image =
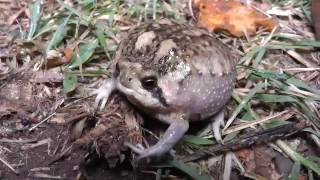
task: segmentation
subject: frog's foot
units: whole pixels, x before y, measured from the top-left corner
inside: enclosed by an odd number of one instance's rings
[[[145,158],[158,157],[170,151],[173,147],[184,135],[188,129],[189,125],[188,121],[182,120],[178,120],[180,121],[174,122],[172,123],[166,131],[162,138],[153,146],[149,148],[145,149],[137,147],[130,143],[125,143],[125,145],[129,147],[132,151],[138,154],[137,161],[138,161]]]
[[[212,130],[215,138],[217,142],[222,143],[223,143],[220,130],[220,127],[224,125],[224,109],[223,109],[221,110],[217,113],[217,114],[213,116],[211,120],[212,120]]]
[[[110,78],[112,79],[107,79],[103,84],[102,86],[95,90],[90,94],[94,95],[98,95],[97,96],[95,100],[94,107],[96,109],[102,110],[105,106],[110,95],[116,88],[114,79]],[[100,108],[99,106],[100,103]]]

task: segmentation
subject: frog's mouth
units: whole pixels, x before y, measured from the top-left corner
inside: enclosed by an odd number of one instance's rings
[[[158,87],[157,87],[152,90],[146,90],[141,88],[136,89],[138,88],[131,89],[130,87],[126,87],[125,85],[120,82],[119,78],[117,78],[116,83],[117,89],[125,95],[126,95],[129,101],[133,104],[138,106],[142,106],[147,109],[152,109],[163,110],[167,109],[169,105],[168,104],[163,95],[162,90]]]

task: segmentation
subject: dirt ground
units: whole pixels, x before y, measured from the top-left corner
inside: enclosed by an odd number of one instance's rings
[[[115,95],[113,99],[116,105],[110,105],[105,112],[94,115],[89,113],[87,101],[83,101],[76,104],[71,105],[67,108],[55,111],[55,117],[49,121],[32,130],[35,120],[33,112],[37,112],[45,116],[51,113],[54,107],[59,106],[61,102],[64,98],[58,93],[49,97],[43,94],[45,86],[32,82],[33,76],[29,73],[25,73],[20,80],[15,73],[15,78],[3,85],[0,91],[0,118],[1,128],[0,132],[1,154],[10,164],[11,169],[1,163],[1,179],[41,179],[45,178],[62,179],[100,179],[106,179],[107,176],[111,179],[132,179],[133,171],[129,167],[125,168],[109,169],[119,164],[118,162],[127,150],[126,148],[122,147],[124,141],[130,141],[134,136],[135,130],[129,131],[122,116],[114,113],[121,113],[122,110],[127,112],[122,114],[130,115],[133,111],[123,98]],[[76,137],[84,124],[89,128],[96,124],[98,118],[101,123],[92,131],[88,130],[87,136],[83,136],[82,138]],[[103,154],[91,153],[97,151],[105,153]],[[93,145],[94,141],[99,143]],[[80,129],[73,128],[75,126]]]

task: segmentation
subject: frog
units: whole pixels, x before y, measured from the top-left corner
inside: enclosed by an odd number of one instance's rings
[[[102,86],[94,91],[96,95],[95,104],[96,107],[104,108],[110,94],[116,91],[122,94],[140,111],[157,120],[169,125],[163,135],[156,144],[147,148],[141,148],[128,142],[124,143],[138,155],[137,159],[152,158],[161,156],[169,152],[182,138],[188,130],[191,122],[197,122],[209,119],[216,116],[222,117],[224,107],[230,99],[235,85],[236,77],[236,63],[239,57],[232,49],[212,34],[203,29],[196,27],[184,22],[179,22],[166,19],[143,23],[130,30],[127,35],[120,43],[115,53],[111,68],[112,72],[111,78],[105,80]]]

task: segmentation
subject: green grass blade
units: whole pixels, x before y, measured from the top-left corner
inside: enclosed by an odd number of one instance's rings
[[[66,72],[64,73],[63,88],[64,92],[67,93],[74,91],[76,88],[78,83],[77,82],[77,77],[76,75],[71,73],[72,72]]]
[[[103,49],[105,53],[109,60],[111,59],[110,55],[107,48],[107,40],[102,30],[98,28],[96,28],[95,33],[96,36],[99,42],[99,43]]]
[[[98,41],[95,39],[84,44],[80,45],[78,53],[75,53],[73,57],[69,66],[69,68],[74,68],[79,66],[89,61],[91,56],[92,56],[95,50],[98,45]]]
[[[308,85],[304,82],[300,80],[293,77],[289,78],[287,81],[287,83],[292,84],[297,87],[300,88],[304,89],[305,90],[312,91],[310,92],[317,94],[320,98],[320,90],[313,88]]]
[[[254,75],[260,78],[276,80],[285,80],[289,78],[290,77],[286,74],[280,73],[276,73],[271,71],[263,70],[259,70],[259,71],[250,67],[246,67],[251,70],[252,70],[252,75]]]
[[[252,48],[247,54],[246,52],[246,55],[241,58],[238,63],[239,64],[241,64],[246,61],[253,58],[260,50],[260,47],[256,47]]]
[[[66,4],[60,0],[57,0],[59,4],[71,12],[76,15],[84,21],[89,24],[90,21],[88,20],[91,19],[87,16],[83,14],[82,14],[72,7],[67,4]]]
[[[32,5],[31,5],[29,9],[30,9],[31,13],[31,18],[30,27],[27,39],[30,40],[34,37],[33,36],[37,29],[41,15],[40,16],[41,10],[41,5],[40,0],[38,0]]]
[[[268,94],[257,94],[257,98],[262,101],[268,103],[278,103],[293,102],[297,102],[297,99],[294,98],[290,96],[284,95]]]
[[[277,140],[276,144],[293,160],[296,162],[297,162],[312,170],[319,175],[320,175],[320,164],[318,164],[303,157],[303,156],[296,152],[292,149],[287,144],[280,140]]]
[[[189,135],[185,135],[182,140],[187,143],[199,146],[204,145],[213,145],[214,143],[214,141],[204,138],[196,136]]]
[[[259,65],[260,63],[262,60],[262,59],[266,52],[266,48],[262,47],[263,48],[260,48],[256,57],[253,62],[253,67],[257,67],[258,63]]]
[[[223,131],[227,129],[231,124],[235,118],[242,110],[247,104],[249,101],[257,92],[261,91],[264,86],[265,86],[263,82],[259,82],[248,94],[241,102],[234,111],[227,122],[223,130]]]
[[[59,24],[59,26],[53,35],[51,39],[46,46],[46,51],[48,51],[52,48],[56,48],[60,42],[64,39],[66,32],[66,26],[71,16],[70,14],[60,26]]]
[[[269,122],[265,123],[263,123],[263,127],[266,129],[274,128],[277,127],[282,126],[288,124],[289,124],[289,122],[281,120],[276,120],[276,119]]]
[[[298,180],[298,179],[300,172],[301,168],[301,164],[299,162],[295,162],[293,166],[289,176],[288,176],[287,180]]]
[[[157,0],[152,0],[152,15],[154,21],[156,19],[157,9]]]
[[[312,170],[308,169],[308,180],[314,180],[314,178]]]
[[[240,131],[236,131],[231,133],[230,133],[226,135],[223,139],[223,143],[224,142],[230,141],[236,137],[238,137],[236,136],[240,134]]]
[[[37,31],[37,35],[36,33],[33,37],[34,39],[38,37],[39,37],[45,33],[55,30],[57,26],[54,24],[50,22],[47,22],[46,24],[40,27],[39,28]]]
[[[297,45],[309,47],[315,47],[313,48],[317,47],[320,47],[320,41],[310,40],[302,40],[300,41],[299,41],[295,44]]]
[[[312,111],[310,109],[307,105],[304,104],[306,103],[301,102],[297,102],[297,104],[304,115],[306,115],[310,121],[314,123],[314,125],[318,127],[319,129],[320,127],[320,121],[318,116]]]
[[[307,10],[306,6],[302,5],[301,4],[301,9],[302,11],[305,16],[305,17],[310,25],[312,24],[312,20],[311,16],[310,11]]]
[[[320,41],[308,40],[302,40],[292,44],[285,43],[283,44],[270,44],[266,46],[269,49],[279,50],[294,49],[300,49],[313,48],[320,47]]]

